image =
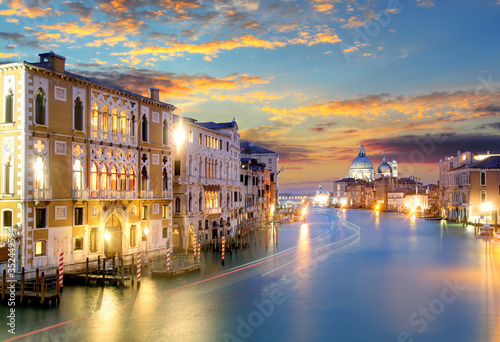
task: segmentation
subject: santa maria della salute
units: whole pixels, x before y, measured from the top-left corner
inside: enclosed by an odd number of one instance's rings
[[[366,155],[366,151],[362,142],[358,152],[358,156],[354,159],[350,167],[350,171],[346,178],[360,179],[368,181],[372,181],[377,178],[388,177],[398,177],[398,165],[395,159],[387,162],[385,156],[384,157],[382,163],[378,168],[376,174],[374,169],[373,164],[370,159]]]

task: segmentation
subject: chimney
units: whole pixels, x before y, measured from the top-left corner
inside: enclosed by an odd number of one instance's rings
[[[59,72],[64,72],[65,70],[65,63],[66,57],[55,54],[53,51],[48,52],[50,53],[45,53],[39,54],[40,58],[40,63],[49,68]]]
[[[151,94],[151,99],[158,101],[160,100],[160,98],[159,94],[160,90],[158,88],[152,87],[150,88]]]

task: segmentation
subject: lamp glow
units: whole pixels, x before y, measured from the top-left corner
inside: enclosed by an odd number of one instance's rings
[[[111,236],[109,232],[106,230],[104,233],[104,238],[108,243],[109,241]]]

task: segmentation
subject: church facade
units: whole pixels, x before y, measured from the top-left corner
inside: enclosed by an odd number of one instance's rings
[[[351,164],[349,174],[348,172],[347,178],[362,180],[370,182],[376,179],[384,177],[398,177],[398,165],[396,159],[394,159],[391,161],[387,161],[385,155],[382,162],[377,169],[376,174],[375,172],[373,164],[366,154],[366,150],[362,142],[358,152],[358,155]]]

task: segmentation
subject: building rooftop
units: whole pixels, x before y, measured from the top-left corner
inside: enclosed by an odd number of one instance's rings
[[[251,142],[241,141],[240,146],[242,153],[251,154],[276,154],[276,152],[267,149],[259,146]]]
[[[454,169],[455,170],[468,169],[500,169],[500,156],[491,156],[483,160],[469,164],[461,165],[461,166]]]
[[[233,118],[233,121],[229,122],[218,123],[212,122],[198,122],[197,125],[213,130],[215,130],[227,128],[237,127],[237,124],[235,120]]]

